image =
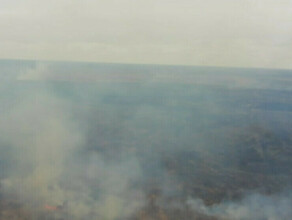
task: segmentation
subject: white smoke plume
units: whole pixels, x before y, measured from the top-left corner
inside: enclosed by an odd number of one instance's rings
[[[1,179],[1,193],[4,199],[14,198],[26,208],[35,213],[35,218],[39,218],[39,213],[43,212],[45,207],[58,206],[62,208],[65,216],[76,219],[86,219],[100,218],[109,220],[127,216],[141,206],[143,195],[137,190],[132,189],[131,182],[140,177],[139,164],[134,157],[117,163],[108,163],[99,153],[84,153],[83,158],[78,158],[78,153],[81,153],[84,146],[84,137],[73,117],[70,104],[44,90],[41,92],[32,90],[20,95],[17,99],[7,100],[7,107],[1,109],[0,119],[1,159],[5,161],[4,175]]]

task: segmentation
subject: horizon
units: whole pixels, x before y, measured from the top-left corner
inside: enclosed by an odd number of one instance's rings
[[[72,60],[49,60],[29,59],[9,58],[0,58],[0,61],[9,61],[20,62],[24,62],[55,63],[70,63],[91,64],[112,65],[116,65],[143,66],[151,66],[172,67],[176,67],[197,68],[195,67],[202,68],[212,68],[233,69],[238,69],[257,70],[261,70],[274,71],[272,70],[279,71],[285,71],[289,72],[292,71],[292,68],[282,68],[262,67],[256,67],[226,66],[222,66],[202,65],[197,65],[177,64],[173,64],[153,63],[133,63],[113,62],[106,62],[90,61],[86,61],[80,60],[82,61]]]

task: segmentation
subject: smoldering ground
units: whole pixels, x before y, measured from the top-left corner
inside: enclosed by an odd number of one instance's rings
[[[2,63],[1,102],[0,113],[1,219],[160,219],[288,219],[292,216],[289,208],[291,201],[290,191],[291,185],[291,158],[292,154],[291,139],[291,87],[280,80],[282,76],[287,80],[292,79],[287,72],[256,70],[254,76],[252,70],[204,68],[118,65],[23,62],[16,63]],[[283,90],[278,90],[283,83],[286,85]],[[218,82],[218,72],[222,76]],[[265,211],[258,212],[259,207]],[[271,83],[275,78],[277,83]]]

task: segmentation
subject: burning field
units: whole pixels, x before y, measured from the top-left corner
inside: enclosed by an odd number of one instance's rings
[[[179,220],[265,220],[292,220],[292,137],[292,86],[286,83],[292,80],[292,73],[288,71],[189,67],[178,67],[96,64],[0,61],[0,220]]]

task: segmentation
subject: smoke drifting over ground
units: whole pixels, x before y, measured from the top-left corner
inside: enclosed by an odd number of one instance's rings
[[[99,219],[103,220],[148,219],[291,219],[292,145],[291,135],[292,87],[286,82],[292,80],[292,75],[289,71],[188,67],[138,66],[110,64],[52,63],[0,61],[0,102],[0,219],[50,219]]]
[[[191,208],[201,213],[204,213],[208,215],[215,216],[221,219],[243,219],[241,220],[257,219],[261,220],[262,219],[274,220],[279,219],[290,219],[292,215],[292,212],[290,208],[292,204],[292,199],[291,195],[277,194],[268,196],[255,193],[254,194],[248,195],[241,200],[236,202],[232,201],[223,202],[219,204],[213,205],[208,207],[203,204],[201,200],[189,200],[188,203]]]
[[[131,189],[129,182],[139,178],[140,174],[139,165],[135,158],[115,163],[108,163],[105,158],[97,153],[83,152],[84,144],[84,134],[79,130],[70,111],[70,106],[49,94],[35,94],[35,90],[24,93],[18,103],[9,103],[10,107],[1,113],[1,146],[1,161],[5,164],[2,169],[5,173],[1,180],[1,190],[3,198],[13,198],[26,208],[37,215],[47,206],[58,206],[69,214],[71,218],[82,219],[86,218],[91,219],[99,216],[103,219],[115,219],[124,215],[138,207],[143,195],[137,190]]]

